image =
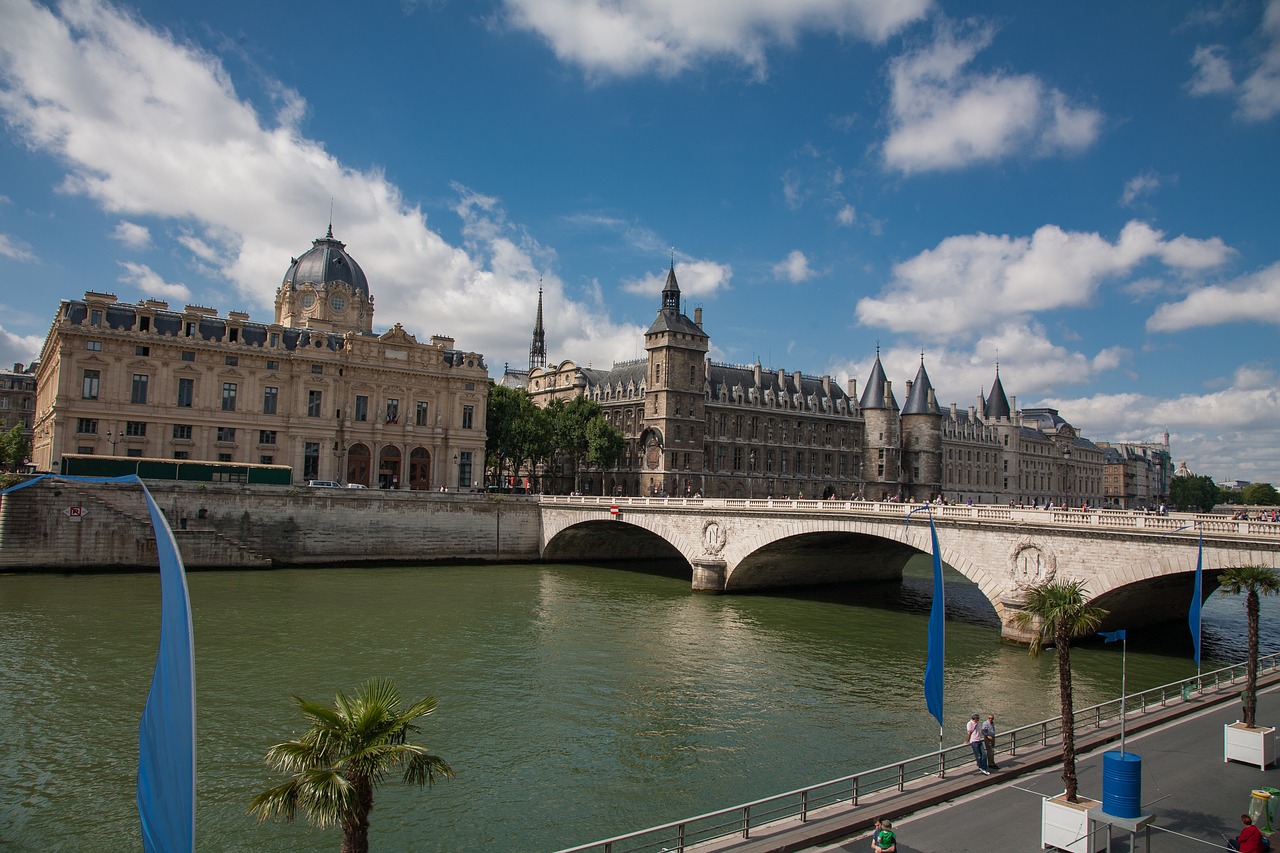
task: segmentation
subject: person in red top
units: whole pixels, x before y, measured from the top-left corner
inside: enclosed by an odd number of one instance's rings
[[[1230,842],[1229,846],[1241,853],[1264,853],[1263,835],[1259,829],[1253,825],[1251,817],[1247,814],[1242,814],[1241,819],[1244,826],[1238,837]]]

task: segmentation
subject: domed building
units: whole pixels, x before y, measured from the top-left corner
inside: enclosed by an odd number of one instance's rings
[[[330,229],[290,263],[276,292],[274,322],[254,322],[247,313],[190,305],[178,310],[155,298],[129,305],[110,293],[88,291],[82,299],[62,300],[42,351],[36,375],[36,415],[33,427],[33,459],[39,470],[60,471],[69,457],[102,456],[211,463],[219,480],[244,481],[247,466],[288,466],[293,483],[321,480],[386,489],[471,488],[479,484],[483,468],[488,373],[482,354],[457,349],[453,337],[434,335],[423,343],[397,323],[381,335],[373,331],[374,302],[365,273]]]

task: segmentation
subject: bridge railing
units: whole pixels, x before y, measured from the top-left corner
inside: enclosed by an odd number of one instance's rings
[[[1047,509],[986,504],[964,505],[934,504],[931,510],[936,519],[951,521],[973,521],[989,524],[1025,524],[1050,525],[1076,529],[1123,530],[1193,538],[1199,534],[1241,536],[1257,539],[1280,539],[1280,522],[1234,519],[1224,515],[1181,513],[1162,514],[1128,510],[1087,510],[1063,508]],[[876,501],[669,497],[620,497],[543,495],[540,500],[543,506],[617,507],[621,510],[638,507],[662,510],[708,510],[788,512],[870,516],[881,518],[904,519],[913,511],[923,508],[924,504]]]
[[[821,809],[839,805],[857,806],[861,799],[883,791],[903,791],[909,783],[929,778],[945,778],[947,771],[972,767],[973,753],[967,742],[891,764],[705,814],[566,849],[558,853],[642,853],[646,851],[680,853],[690,847],[735,836],[748,840],[753,830],[790,818],[804,822]],[[1140,716],[1171,701],[1189,699],[1194,693],[1240,682],[1246,676],[1243,663],[1138,692],[1099,704],[1074,711],[1074,727],[1077,732],[1090,727],[1098,728],[1119,720],[1122,706],[1126,717]],[[997,734],[996,753],[1013,755],[1044,746],[1061,737],[1061,717],[1055,717]],[[1280,653],[1259,658],[1259,673],[1280,668]]]

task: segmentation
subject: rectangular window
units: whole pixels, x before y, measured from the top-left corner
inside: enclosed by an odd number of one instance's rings
[[[471,485],[472,457],[472,452],[468,451],[460,452],[458,478],[458,487],[463,488]]]
[[[276,360],[266,360],[266,369],[270,371],[275,371],[279,370],[279,362]]]
[[[473,423],[474,407],[470,405],[464,405],[462,412],[462,428],[467,429],[473,429]]]
[[[175,451],[173,454],[173,458],[176,460],[186,460],[190,458],[190,454],[189,451]]]
[[[367,396],[357,395],[355,399],[355,405],[354,420],[360,422],[367,421],[368,417],[368,407],[369,399]]]
[[[267,465],[273,464],[274,457],[271,455],[260,455],[260,464]]]
[[[259,444],[266,445],[274,445],[276,442],[277,433],[273,430],[259,430]]]
[[[83,399],[96,400],[99,396],[100,372],[97,370],[84,370],[82,394]]]
[[[148,316],[141,316],[139,319],[139,330],[144,332],[149,331],[151,327],[151,318]]]
[[[97,352],[102,350],[102,345],[101,341],[91,340],[86,342],[86,349],[89,351],[93,351]]]
[[[428,412],[429,404],[426,402],[417,402],[416,406],[415,423],[416,426],[429,426],[429,416]]]
[[[217,455],[217,462],[232,462],[232,454],[225,452],[219,452]]]
[[[385,419],[387,423],[398,423],[399,400],[395,398],[388,398],[386,404],[386,417]]]
[[[221,406],[222,411],[236,411],[237,383],[223,383],[222,391]]]
[[[142,458],[142,449],[138,448],[127,448],[126,451],[126,457],[138,458]]]
[[[178,381],[177,406],[186,408],[193,406],[194,386],[194,380],[189,378],[180,378]]]
[[[267,386],[264,389],[263,410],[264,414],[276,414],[278,401],[278,387]]]
[[[280,341],[280,337],[278,333],[273,332],[269,334],[268,341],[268,345],[273,348],[278,347]]]
[[[225,366],[238,366],[238,356],[229,355],[225,357]]]
[[[147,392],[149,376],[144,374],[134,374],[132,380],[132,385],[131,402],[135,404],[145,404],[147,401]]]
[[[319,479],[319,468],[320,446],[318,442],[306,442],[304,446],[303,469],[303,480]]]
[[[309,417],[320,417],[322,404],[322,391],[318,390],[308,390],[308,404],[307,413]]]
[[[90,324],[94,326],[102,325],[103,311],[94,309],[90,313]]]
[[[314,375],[322,375],[324,371],[323,365],[317,364],[313,364],[311,367],[311,373]]]
[[[741,471],[743,462],[743,452],[741,447],[735,446],[733,449],[733,471]]]
[[[474,383],[470,382],[464,382],[464,390],[469,391],[474,391]]]
[[[135,346],[135,355],[139,356],[146,357],[150,355],[150,350],[149,346],[137,345],[139,346]]]
[[[191,440],[192,436],[192,425],[188,424],[174,424],[172,434],[173,440]]]
[[[77,418],[77,433],[82,434],[97,434],[98,430],[98,423],[97,419],[91,418]]]
[[[232,427],[217,427],[216,440],[219,442],[234,442],[235,440],[236,428]]]
[[[126,421],[125,435],[129,437],[145,437],[147,424],[146,422]]]
[[[196,353],[193,351],[182,351],[180,357],[182,361],[187,362],[194,362],[196,359]]]

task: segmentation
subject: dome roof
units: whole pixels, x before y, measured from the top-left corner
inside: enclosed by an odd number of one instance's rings
[[[312,248],[292,261],[283,281],[285,287],[296,287],[306,282],[321,286],[337,281],[345,282],[354,290],[368,294],[367,280],[362,269],[345,251],[345,244],[334,239],[331,226],[325,237],[314,240]]]

